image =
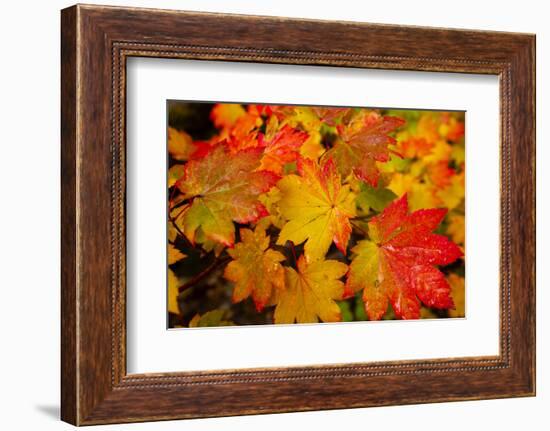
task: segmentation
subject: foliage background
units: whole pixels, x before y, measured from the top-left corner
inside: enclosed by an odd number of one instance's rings
[[[393,155],[388,163],[377,163],[381,173],[378,188],[369,188],[366,205],[376,203],[370,212],[380,212],[392,199],[407,194],[410,211],[426,208],[445,208],[449,211],[435,232],[444,235],[464,249],[465,215],[464,187],[465,173],[464,112],[453,112],[364,108],[377,114],[403,119],[404,124],[388,134],[396,139],[395,150],[401,157]],[[232,299],[234,284],[223,276],[224,268],[231,259],[223,249],[206,251],[197,244],[193,247],[181,232],[175,232],[173,223],[168,220],[169,242],[169,295],[177,295],[177,304],[172,306],[169,313],[169,327],[244,325],[270,324],[274,322],[274,307],[268,307],[258,310],[250,297],[235,303]],[[168,101],[168,177],[169,191],[173,197],[175,178],[181,175],[180,168],[189,156],[190,149],[201,152],[201,145],[220,140],[225,118],[220,112],[230,117],[237,105],[175,101]],[[450,265],[440,268],[452,288],[453,309],[421,308],[421,318],[465,317],[465,263],[462,257]],[[352,297],[338,301],[343,321],[359,321],[368,320],[360,290]],[[321,128],[320,143],[328,149],[331,144],[331,130]],[[333,244],[325,258],[345,261],[342,255]],[[390,305],[382,318],[388,320],[397,318]],[[288,260],[292,261],[292,251],[287,248],[282,250]],[[256,105],[241,104],[243,111],[256,109]],[[293,252],[303,253],[303,246],[298,245]],[[260,130],[265,133],[267,120],[266,116]],[[179,286],[185,286],[184,290],[177,294]],[[359,239],[352,235],[351,244]],[[216,117],[216,109],[223,106],[228,110],[219,109]]]

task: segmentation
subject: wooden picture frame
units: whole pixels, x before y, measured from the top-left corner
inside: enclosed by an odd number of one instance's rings
[[[61,40],[62,174],[62,311],[61,416],[64,421],[78,425],[346,408],[535,395],[535,35],[385,25],[79,5],[62,10]],[[130,375],[126,374],[125,327],[125,64],[131,56],[335,66],[403,70],[454,72],[498,75],[500,79],[501,177],[500,354],[496,356],[318,366]]]

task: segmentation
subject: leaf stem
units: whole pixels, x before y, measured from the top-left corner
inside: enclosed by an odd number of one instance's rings
[[[353,222],[355,221],[351,220],[350,221],[354,228],[355,228],[360,231],[363,235],[368,236],[367,230],[366,232],[362,227],[361,227],[355,223]]]
[[[181,230],[177,224],[175,223],[175,219],[172,218],[169,213],[168,217],[170,222],[176,230],[177,232],[188,245],[189,247],[194,248],[194,246],[191,242]]]
[[[174,217],[171,220],[174,222],[189,208],[189,204],[186,204],[182,210]],[[177,208],[177,206],[174,207]]]
[[[295,266],[297,267],[297,257],[296,252],[295,245],[293,241],[289,241],[289,242],[291,246],[291,250],[294,261]]]
[[[192,203],[192,199],[188,200],[183,200],[177,203],[169,208],[170,212],[177,208],[181,206],[185,206],[186,208]]]

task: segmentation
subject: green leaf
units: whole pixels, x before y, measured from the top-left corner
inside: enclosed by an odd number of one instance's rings
[[[337,303],[340,308],[342,319],[343,322],[347,322],[354,321],[354,316],[350,306],[349,302],[345,301],[339,301]]]
[[[223,320],[225,310],[216,309],[216,310],[209,311],[202,315],[196,314],[190,322],[189,327],[208,327],[231,326],[235,324],[231,321],[227,320]]]
[[[397,197],[392,191],[379,185],[377,188],[373,187],[365,183],[360,183],[360,192],[357,197],[356,201],[362,211],[363,210],[366,214],[372,209],[378,212],[383,211],[385,207]]]

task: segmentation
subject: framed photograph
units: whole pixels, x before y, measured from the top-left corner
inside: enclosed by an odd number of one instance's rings
[[[535,393],[535,35],[81,5],[62,10],[62,384],[61,419],[81,425],[527,396]]]

